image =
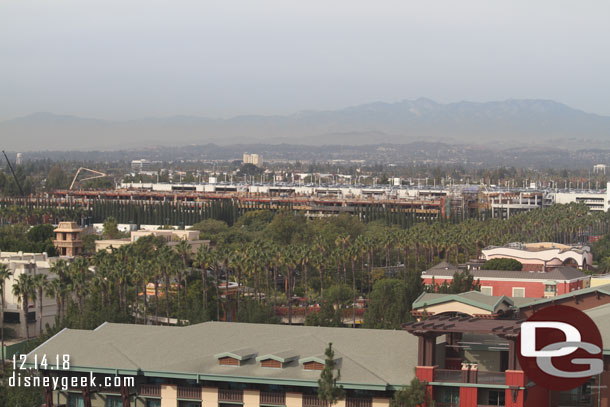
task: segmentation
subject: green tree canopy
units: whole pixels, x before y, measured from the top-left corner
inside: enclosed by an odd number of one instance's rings
[[[326,359],[325,360],[325,366],[321,373],[318,383],[318,399],[325,401],[332,406],[345,397],[345,392],[342,385],[337,385],[337,382],[340,378],[340,370],[337,370],[337,373],[335,377],[334,371],[336,367],[333,348],[330,342],[325,352]]]
[[[382,279],[375,282],[371,293],[368,307],[364,316],[365,328],[388,329],[399,329],[402,324],[409,321],[411,317],[409,313],[411,308],[412,303],[422,291],[421,285],[417,284],[415,287],[404,280],[398,279]]]
[[[406,386],[395,392],[391,403],[392,407],[422,407],[427,403],[426,384],[421,382],[416,376],[411,381],[409,386]]]
[[[505,270],[522,271],[523,264],[518,261],[514,259],[506,258],[495,258],[497,259],[492,259],[485,262],[481,267],[482,270]]]

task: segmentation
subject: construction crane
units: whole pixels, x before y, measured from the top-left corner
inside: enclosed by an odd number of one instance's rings
[[[91,173],[98,174],[93,176],[81,179],[80,182],[84,181],[99,178],[105,177],[108,175],[107,174],[94,170],[82,167],[80,167],[77,171],[75,175],[69,188],[69,190],[72,190],[74,185],[75,185],[77,178],[81,171],[87,171]]]
[[[23,189],[22,188],[17,177],[11,164],[4,150],[2,150],[10,170],[22,196],[24,195]]]

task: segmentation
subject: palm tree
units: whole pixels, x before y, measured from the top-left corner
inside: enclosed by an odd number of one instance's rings
[[[12,288],[13,294],[18,297],[23,309],[26,329],[26,339],[29,343],[30,334],[29,336],[29,325],[28,316],[29,306],[30,300],[35,301],[36,297],[36,291],[34,283],[32,276],[26,273],[21,273],[15,281]]]
[[[78,257],[70,266],[70,273],[71,287],[77,296],[79,313],[81,317],[83,317],[85,300],[90,291],[88,261],[82,257]]]
[[[46,274],[37,274],[33,276],[33,281],[36,291],[37,289],[37,293],[39,304],[39,335],[42,335],[43,331],[43,310],[44,290],[48,282]]]
[[[208,246],[200,246],[196,254],[195,260],[195,264],[201,269],[202,289],[202,310],[206,310],[207,306],[207,271],[211,266],[213,262],[213,254],[211,250]]]
[[[181,284],[184,278],[185,285],[184,290],[185,298],[187,294],[187,285],[186,272],[188,268],[189,260],[189,254],[190,256],[192,245],[185,239],[181,239],[180,241],[174,248],[176,252],[180,257],[183,265],[182,269],[178,269],[177,275],[178,283],[178,306],[180,309],[181,299]]]
[[[61,321],[62,313],[61,314],[62,309],[61,302],[62,290],[61,285],[64,283],[58,278],[53,278],[46,283],[45,290],[46,296],[55,298],[56,304],[57,313],[57,317],[58,321]]]
[[[0,334],[1,346],[0,351],[2,354],[2,368],[4,372],[4,307],[5,297],[4,292],[6,281],[14,274],[9,269],[6,264],[0,263]]]

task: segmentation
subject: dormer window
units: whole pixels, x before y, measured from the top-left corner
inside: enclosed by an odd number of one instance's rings
[[[275,353],[263,355],[256,358],[256,361],[261,363],[261,367],[272,368],[283,368],[287,364],[293,361],[298,359],[298,355],[293,351],[283,351]]]
[[[316,356],[308,357],[299,359],[299,364],[303,365],[304,370],[323,370],[325,366],[326,361],[324,355],[320,355]],[[336,358],[334,363],[339,363],[341,358]]]
[[[240,366],[245,362],[257,356],[254,350],[247,348],[229,352],[225,352],[221,353],[215,355],[215,358],[219,361],[219,365],[230,366]]]

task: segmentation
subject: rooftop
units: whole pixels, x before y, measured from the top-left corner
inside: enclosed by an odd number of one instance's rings
[[[483,294],[478,291],[471,291],[463,293],[455,294],[423,293],[413,302],[412,308],[415,309],[447,302],[455,301],[474,306],[491,312],[495,312],[498,306],[503,302],[507,303],[509,306],[513,306],[514,302],[511,298],[504,296],[491,296]]]
[[[383,390],[390,386],[398,388],[410,382],[414,375],[413,369],[417,362],[417,338],[403,330],[377,330],[213,322],[207,322],[185,327],[171,327],[105,323],[93,331],[65,329],[30,353],[27,358],[32,362],[34,355],[51,359],[58,354],[71,354],[71,370],[85,369],[114,374],[118,370],[127,374],[135,374],[139,371],[158,377],[178,377],[188,379],[232,382],[237,375],[244,381],[255,383],[280,384],[316,387],[320,371],[305,370],[298,360],[319,357],[331,341],[341,370],[341,383],[345,388]],[[261,367],[254,357],[249,357],[238,366],[227,366],[218,364],[217,356],[230,353],[241,354],[274,355],[278,358],[287,360],[282,369],[273,369]],[[371,349],[383,349],[383,352],[371,352]]]
[[[554,280],[565,281],[574,280],[586,277],[587,275],[581,271],[575,268],[567,266],[555,267],[551,271],[545,272],[533,272],[505,270],[469,270],[469,272],[474,278],[479,279],[491,278],[500,279],[521,279],[544,280]],[[454,266],[444,268],[440,268],[437,265],[421,273],[423,277],[439,277],[452,278],[454,273],[461,270]]]

